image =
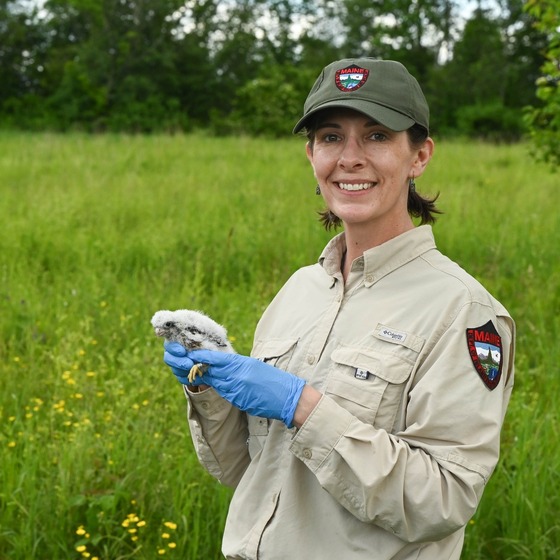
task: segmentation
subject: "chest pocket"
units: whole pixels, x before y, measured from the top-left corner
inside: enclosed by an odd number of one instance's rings
[[[262,449],[269,430],[269,421],[265,418],[258,417],[250,415],[247,415],[249,436],[247,440],[247,444],[250,457],[253,459]]]
[[[298,340],[294,338],[290,339],[273,339],[259,340],[255,341],[251,355],[258,359],[285,371],[289,371],[289,365]],[[264,418],[248,415],[248,426],[249,436],[247,442],[250,457],[253,458],[262,450],[269,431],[269,421]]]
[[[289,365],[298,341],[297,337],[287,339],[274,339],[256,340],[252,348],[251,356],[285,371],[289,371]]]
[[[404,333],[401,339],[386,339],[382,329],[388,329],[379,324],[376,331],[361,342],[359,346],[342,346],[333,351],[331,357],[333,364],[326,387],[326,394],[363,421],[391,432],[394,427],[396,417],[404,397],[405,386],[413,370],[424,340],[409,333]]]

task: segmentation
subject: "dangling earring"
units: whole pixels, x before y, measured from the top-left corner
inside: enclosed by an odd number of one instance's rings
[[[409,179],[409,190],[412,194],[413,193],[416,191],[416,185],[414,180],[414,176]]]
[[[321,190],[319,184],[317,184],[316,187],[315,194],[317,195],[321,195]]]

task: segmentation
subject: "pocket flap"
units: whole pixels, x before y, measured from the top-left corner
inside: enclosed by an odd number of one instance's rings
[[[374,375],[390,383],[403,383],[410,375],[413,366],[405,360],[403,360],[394,355],[381,354],[363,349],[347,347],[336,349],[331,355],[331,359],[336,362],[353,368],[365,370]]]
[[[254,416],[247,414],[248,424],[248,430],[250,435],[264,436],[268,435],[269,427],[267,419],[265,418]]]
[[[280,357],[287,353],[297,344],[298,340],[297,338],[293,338],[289,339],[276,339],[256,340],[252,350],[251,355],[257,358],[271,359]]]

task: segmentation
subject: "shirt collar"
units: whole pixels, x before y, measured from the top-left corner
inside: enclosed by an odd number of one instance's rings
[[[363,269],[364,286],[369,287],[386,275],[428,251],[436,248],[433,232],[431,226],[423,225],[408,231],[378,246],[364,252],[363,256],[355,260],[352,266],[354,270],[358,267]],[[319,259],[319,263],[328,275],[333,277],[340,274],[342,257],[346,248],[345,235],[343,231],[328,242]]]

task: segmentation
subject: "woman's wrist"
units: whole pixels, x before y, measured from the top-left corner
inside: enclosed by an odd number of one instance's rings
[[[294,414],[293,423],[296,428],[300,428],[320,401],[322,394],[308,384],[306,384],[303,389]]]

